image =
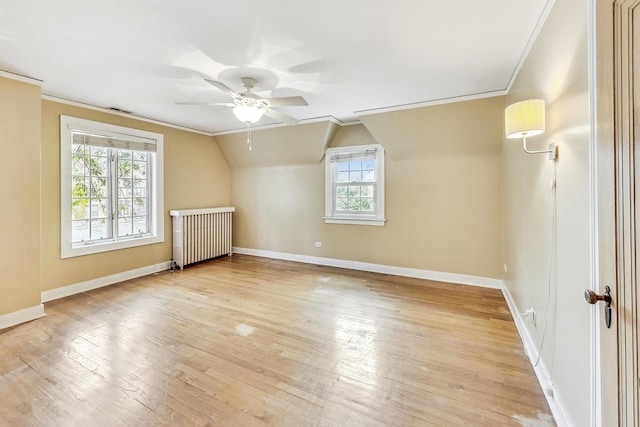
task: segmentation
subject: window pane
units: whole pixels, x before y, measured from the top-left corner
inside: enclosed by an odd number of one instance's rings
[[[134,151],[133,154],[133,160],[139,161],[144,160],[146,161],[147,159],[147,153],[139,151]]]
[[[118,150],[118,160],[120,161],[131,160],[132,158],[132,151],[128,150]]]
[[[146,188],[147,184],[147,181],[145,180],[140,180],[136,179],[135,181],[134,179],[134,187],[137,188]]]
[[[361,210],[364,211],[369,212],[373,212],[374,210],[374,206],[375,206],[373,198],[362,198],[361,201]]]
[[[341,211],[347,211],[348,209],[348,199],[346,198],[336,198],[336,210]]]
[[[133,189],[133,197],[146,197],[147,195],[147,188],[145,187],[137,187]]]
[[[348,186],[342,185],[340,185],[336,187],[336,197],[347,197],[348,193]]]
[[[107,218],[108,214],[107,207],[107,199],[93,199],[91,202],[91,218],[94,219],[103,218]]]
[[[349,174],[349,178],[350,182],[361,182],[362,180],[362,172],[360,171],[351,171]]]
[[[132,197],[132,180],[130,179],[119,179],[118,182],[118,197],[121,198],[128,198]]]
[[[81,156],[88,156],[90,153],[90,147],[83,144],[72,144],[71,147],[71,151],[72,157]]]
[[[132,216],[132,200],[130,199],[118,199],[118,216],[119,218],[128,217]]]
[[[72,197],[87,197],[89,194],[89,190],[90,180],[82,176],[72,176]]]
[[[91,175],[95,176],[106,177],[108,174],[108,159],[105,157],[92,157],[90,164],[91,171]]]
[[[85,241],[89,240],[89,221],[82,220],[80,221],[72,221],[72,242],[78,242]]]
[[[372,185],[363,185],[365,186],[361,186],[361,196],[364,197],[374,197],[374,189]]]
[[[338,172],[337,181],[340,182],[348,182],[349,180],[349,173],[347,172]]]
[[[349,186],[348,189],[348,197],[353,198],[353,197],[358,198],[360,197],[360,186]]]
[[[347,162],[341,162],[337,163],[338,172],[343,171],[348,171],[349,169],[349,163]]]
[[[107,157],[107,148],[90,146],[91,147],[88,147],[92,157]]]
[[[350,171],[358,171],[362,170],[362,162],[360,161],[351,161],[350,164],[349,169],[350,167]]]
[[[137,198],[133,199],[133,215],[136,216],[140,216],[147,215],[147,207],[146,198]]]
[[[90,198],[73,198],[72,201],[72,219],[75,220],[88,219],[89,217],[88,207],[90,202]]]
[[[89,169],[87,166],[88,162],[86,157],[82,155],[72,154],[72,175],[76,175],[83,176],[89,174]]]
[[[131,198],[132,196],[132,189],[130,188],[125,188],[119,187],[118,192],[118,197],[121,198]]]
[[[132,228],[132,218],[128,217],[124,218],[118,218],[118,236],[121,237],[125,236],[130,235],[133,233]]]
[[[107,198],[107,178],[99,178],[93,177],[92,179],[91,177],[90,197],[95,198]]]
[[[375,171],[371,170],[372,171],[367,171],[363,172],[363,181],[367,182],[371,182],[375,181]]]
[[[90,224],[91,224],[91,240],[96,240],[105,239],[110,237],[109,232],[107,228],[107,223],[106,219],[99,219],[95,220],[92,220]]]
[[[375,160],[366,160],[362,162],[362,169],[367,171],[374,170],[375,168]]]
[[[121,178],[131,178],[132,166],[132,162],[127,160],[122,159],[118,159],[118,177]]]
[[[135,234],[144,234],[149,232],[149,227],[148,223],[147,218],[146,216],[142,217],[134,217],[133,221],[133,230]]]
[[[132,188],[132,179],[118,179],[118,187],[121,188],[128,188],[128,189]]]
[[[359,211],[360,209],[360,200],[358,199],[349,199],[348,208],[349,211]]]
[[[145,162],[134,162],[133,165],[133,176],[134,178],[145,179],[146,177],[146,169],[147,163]]]

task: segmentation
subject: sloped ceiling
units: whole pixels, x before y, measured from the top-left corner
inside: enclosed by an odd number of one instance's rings
[[[216,136],[215,138],[229,166],[233,168],[242,167],[267,167],[293,165],[318,164],[323,157],[325,151],[335,136],[339,126],[330,120],[320,122],[298,125],[294,127],[283,127],[262,130],[253,134],[251,140],[251,152],[247,143],[248,133],[234,133]]]
[[[233,168],[242,167],[266,167],[317,164],[322,161],[326,148],[378,143],[382,145],[388,158],[392,160],[403,160],[415,158],[458,156],[463,152],[467,156],[499,154],[503,138],[502,116],[504,112],[505,96],[487,98],[379,113],[362,115],[360,125],[338,126],[330,120],[291,127],[282,127],[260,130],[252,133],[252,151],[248,150],[247,133],[234,133],[215,136],[216,140],[229,166]]]
[[[397,160],[412,158],[429,157],[433,158],[458,154],[462,152],[469,156],[478,155],[495,154],[499,152],[503,138],[503,124],[502,120],[505,100],[504,96],[488,98],[377,114],[364,115],[360,118],[363,124],[377,142],[383,146],[387,155],[392,159]]]
[[[43,95],[103,107],[112,107],[130,111],[135,115],[214,134],[244,128],[227,107],[204,105],[192,106],[176,105],[175,101],[228,102],[230,97],[202,80],[208,78],[219,80],[235,90],[243,90],[239,77],[250,76],[259,80],[255,90],[259,96],[305,96],[310,106],[282,108],[282,112],[302,120],[332,117],[342,122],[357,121],[358,112],[415,105],[436,100],[499,93],[507,89],[542,18],[554,0],[469,0],[325,1],[251,0],[228,1],[216,0],[135,0],[60,1],[36,0],[12,1],[0,1],[0,69],[42,81]],[[275,124],[274,120],[262,118],[256,126]]]

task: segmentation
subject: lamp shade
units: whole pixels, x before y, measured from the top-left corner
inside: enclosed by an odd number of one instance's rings
[[[248,123],[254,123],[258,121],[264,114],[264,110],[256,107],[240,105],[233,108],[233,112],[237,119],[243,122]]]
[[[509,105],[505,110],[505,131],[506,137],[511,139],[515,138],[519,138],[537,135],[543,133],[545,129],[545,102],[541,99],[530,99]]]

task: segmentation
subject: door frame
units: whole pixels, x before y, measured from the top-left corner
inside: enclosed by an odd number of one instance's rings
[[[597,69],[597,39],[596,24],[598,15],[598,0],[589,0],[588,9],[587,38],[587,48],[590,128],[589,145],[589,214],[590,234],[589,238],[590,244],[590,279],[589,288],[597,293],[599,289],[598,280],[599,271],[598,266],[598,192],[597,159],[598,117],[597,113],[598,89],[596,85]],[[590,313],[590,422],[591,426],[601,427],[602,412],[600,374],[601,370],[600,351],[600,336],[601,332],[597,306],[592,306]]]

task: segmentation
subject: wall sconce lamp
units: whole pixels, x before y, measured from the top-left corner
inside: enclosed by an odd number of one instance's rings
[[[529,154],[538,154],[549,153],[549,160],[555,160],[557,156],[557,148],[555,143],[549,143],[549,150],[528,150],[526,142],[526,138],[544,133],[545,127],[545,102],[541,99],[530,99],[509,105],[505,110],[505,129],[506,137],[510,139],[522,138],[524,151]]]

